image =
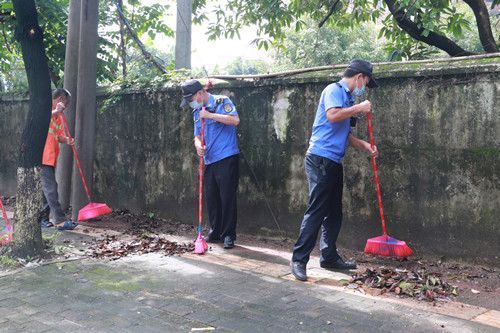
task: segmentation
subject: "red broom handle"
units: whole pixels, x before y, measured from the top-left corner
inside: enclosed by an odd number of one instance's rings
[[[203,156],[200,156],[200,169],[199,180],[200,178],[199,185],[199,233],[201,233],[202,221],[202,199],[203,179]],[[204,145],[204,131],[205,119],[201,118],[201,147],[205,146]],[[201,109],[205,110],[205,106]]]
[[[378,201],[383,231],[383,235],[387,235],[384,215],[383,210],[379,180],[377,168],[376,164],[376,160],[375,156],[372,155],[372,162],[374,171]],[[374,148],[374,142],[372,126],[371,118],[371,114],[370,111],[367,115],[368,124],[370,140],[370,144],[373,151]]]
[[[9,229],[10,226],[6,212],[4,208],[3,202],[2,201],[0,197],[0,203],[3,214],[6,224],[6,225]]]
[[[80,173],[86,192],[89,201],[89,205],[91,202],[90,197],[88,189],[83,173],[74,145],[71,145],[71,146],[73,150],[74,154]],[[71,136],[64,112],[61,112],[62,117],[64,122],[65,128],[67,132],[70,143],[72,140]]]

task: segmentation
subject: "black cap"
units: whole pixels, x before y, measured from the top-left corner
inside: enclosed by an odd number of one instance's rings
[[[195,80],[190,80],[182,85],[181,87],[183,95],[183,99],[180,105],[180,107],[184,107],[189,101],[193,95],[197,93],[198,91],[203,89],[203,87],[199,81]]]
[[[370,88],[374,88],[378,86],[373,77],[372,71],[373,69],[373,65],[369,62],[363,60],[357,59],[355,59],[350,62],[348,67],[346,68],[346,72],[349,71],[349,72],[354,74],[361,73],[369,76],[370,80],[367,86]]]

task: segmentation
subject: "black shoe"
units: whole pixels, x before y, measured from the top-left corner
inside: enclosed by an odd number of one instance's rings
[[[222,241],[219,239],[217,239],[211,235],[207,235],[209,236],[205,237],[205,241],[208,243],[219,243]]]
[[[229,249],[234,247],[234,242],[230,236],[226,236],[224,239],[224,247],[225,249]]]
[[[299,261],[291,261],[291,269],[292,273],[295,277],[297,279],[301,281],[305,281],[307,280],[306,269],[306,264]]]
[[[320,266],[323,268],[328,269],[356,269],[357,267],[355,263],[348,262],[344,262],[342,258],[339,257],[335,262],[320,262]]]

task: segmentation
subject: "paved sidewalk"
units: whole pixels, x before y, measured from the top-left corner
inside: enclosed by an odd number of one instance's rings
[[[307,283],[297,281],[290,275],[288,254],[267,249],[239,245],[231,250],[223,250],[220,244],[215,244],[203,255],[188,254],[169,257],[158,254],[126,257],[116,261],[79,259],[53,263],[0,274],[0,332],[189,332],[204,331],[227,332],[440,332],[500,332],[499,314],[495,311],[452,302],[435,306],[429,304],[352,293],[344,289],[338,280],[349,276],[320,269],[311,262],[308,271],[310,278]],[[63,232],[61,238],[70,240],[76,254],[80,252],[78,248],[92,237],[78,232]],[[43,233],[50,233],[53,229],[45,229]]]
[[[497,328],[466,320],[413,308],[379,299],[363,297],[319,285],[303,283],[266,274],[239,269],[237,265],[220,265],[209,262],[209,256],[218,257],[209,251],[201,261],[199,256],[167,257],[157,254],[128,257],[116,261],[78,260],[56,263],[17,271],[0,277],[0,305],[2,316],[0,320],[0,332],[184,332],[213,330],[219,332],[391,332],[395,331],[414,332],[499,332]],[[267,272],[275,275],[279,272]]]

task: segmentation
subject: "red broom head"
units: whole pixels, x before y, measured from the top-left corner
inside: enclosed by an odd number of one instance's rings
[[[366,254],[371,254],[383,256],[402,257],[408,257],[412,255],[413,251],[408,247],[404,241],[400,241],[386,235],[368,239],[364,252]]]
[[[8,225],[0,231],[0,245],[4,245],[9,243],[12,242],[12,226]]]
[[[205,250],[204,241],[201,236],[199,236],[196,241],[195,244],[195,253],[198,254],[204,254]],[[205,243],[206,245],[206,242]]]
[[[79,221],[84,221],[111,213],[112,211],[106,204],[96,203],[90,203],[87,205],[79,211],[78,220]]]

